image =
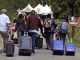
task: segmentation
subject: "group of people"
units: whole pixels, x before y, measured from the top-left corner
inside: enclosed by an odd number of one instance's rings
[[[24,34],[28,34],[27,35],[32,37],[32,53],[35,53],[35,43],[36,45],[35,41],[37,37],[38,36],[36,36],[39,29],[40,27],[41,35],[45,38],[46,42],[46,49],[51,49],[50,40],[54,39],[53,38],[53,36],[56,31],[56,28],[57,26],[59,31],[60,31],[60,39],[63,39],[65,43],[66,32],[67,34],[68,30],[68,24],[63,16],[62,21],[60,25],[59,24],[59,28],[57,25],[57,23],[56,25],[53,19],[51,19],[51,15],[49,14],[47,15],[45,19],[43,19],[38,15],[36,13],[33,9],[30,13],[26,13],[26,16],[22,15],[24,14],[19,14],[19,15],[15,22],[16,24],[15,29],[12,31],[16,32],[17,30],[18,40],[19,48],[21,45],[21,36],[24,36]],[[7,10],[6,12],[6,9],[2,9],[1,11],[0,18],[0,35],[3,39],[4,43],[4,48],[3,49],[5,52],[6,48],[6,44],[8,40],[8,36],[7,33],[8,35],[7,31],[9,27],[8,26],[8,25],[10,22],[9,18],[6,14]]]

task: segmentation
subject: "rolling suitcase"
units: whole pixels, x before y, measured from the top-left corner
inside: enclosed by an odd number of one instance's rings
[[[42,49],[43,45],[43,38],[41,38],[40,36],[36,38],[36,48],[38,49]]]
[[[65,54],[68,55],[73,55],[74,57],[76,50],[76,48],[74,43],[72,43],[72,38],[71,40],[70,38],[71,41],[67,42],[65,45]]]
[[[53,54],[54,56],[54,54],[57,55],[63,55],[64,53],[64,49],[63,40],[51,40],[51,47]]]
[[[11,41],[11,34],[9,34],[8,42],[6,44],[6,56],[10,57],[14,56],[14,43],[12,39]]]
[[[19,48],[19,55],[30,56],[31,56],[32,50],[32,38],[29,36],[22,36],[21,38],[22,42],[21,46]]]

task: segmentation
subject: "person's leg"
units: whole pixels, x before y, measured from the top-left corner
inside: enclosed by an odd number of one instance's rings
[[[65,45],[65,43],[66,33],[63,33],[63,41]]]
[[[49,39],[50,45],[50,49],[52,49],[52,40],[55,40],[54,37],[55,39],[54,34],[55,33],[51,34],[50,35],[50,41]]]
[[[8,34],[5,32],[3,32],[1,33],[3,38],[4,44],[4,52],[6,52],[6,44],[8,40]]]
[[[36,37],[36,33],[32,32],[29,32],[29,36],[33,37],[32,38],[32,53],[35,53],[35,43]]]
[[[63,40],[63,33],[60,33],[60,40]]]
[[[45,36],[46,45],[46,49],[48,49],[48,32],[44,32]]]
[[[46,44],[47,48],[45,49],[49,49],[50,47],[50,33],[47,32],[46,36],[47,34],[46,39]]]
[[[19,31],[17,32],[18,36],[18,41],[19,47],[20,47],[22,43],[21,42],[21,31]]]
[[[0,52],[1,54],[4,50],[4,44],[2,34],[0,32]]]

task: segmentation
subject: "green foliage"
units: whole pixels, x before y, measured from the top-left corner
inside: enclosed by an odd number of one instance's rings
[[[62,17],[60,16],[67,15],[71,15],[72,14],[71,10],[72,12],[72,7],[74,7],[74,15],[77,16],[80,14],[79,10],[80,12],[80,0],[43,0],[43,5],[47,4],[51,6],[51,7],[54,12],[54,14],[55,18]],[[16,10],[19,8],[23,9],[24,8],[30,3],[32,7],[34,7],[38,4],[40,4],[38,3],[42,4],[42,0],[0,0],[0,11],[2,8],[6,8],[8,11],[9,16],[12,18],[15,14]]]

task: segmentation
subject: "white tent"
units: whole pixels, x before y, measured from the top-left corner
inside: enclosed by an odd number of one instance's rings
[[[41,11],[41,14],[45,15],[49,14],[53,14],[52,9],[50,8],[51,7],[46,4]]]
[[[29,7],[32,11],[33,9],[29,3],[28,6],[26,7]]]
[[[33,9],[30,4],[21,11],[23,12],[31,12]]]
[[[36,14],[40,14],[42,9],[43,9],[43,6],[40,4],[39,4],[33,9],[38,13]]]
[[[18,16],[20,13],[21,15],[21,9],[17,9]]]

